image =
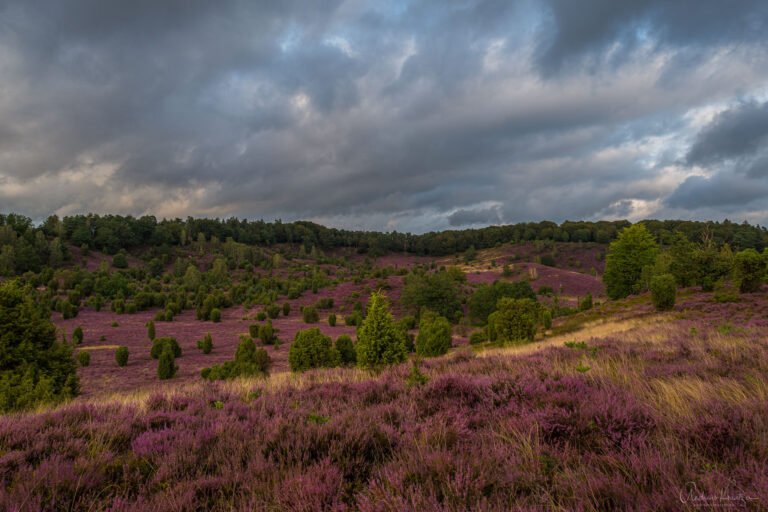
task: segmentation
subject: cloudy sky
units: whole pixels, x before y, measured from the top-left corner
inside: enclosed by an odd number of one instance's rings
[[[683,218],[768,222],[768,3],[764,0],[507,0],[363,1],[139,0],[116,2],[97,0],[0,0],[0,211],[18,211],[36,219],[91,211],[141,215],[308,219],[339,227],[417,232],[533,220]]]

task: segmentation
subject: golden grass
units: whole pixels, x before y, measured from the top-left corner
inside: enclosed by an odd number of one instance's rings
[[[86,346],[78,347],[78,350],[86,351],[105,350],[114,350],[120,347],[120,345],[88,345],[90,346]]]

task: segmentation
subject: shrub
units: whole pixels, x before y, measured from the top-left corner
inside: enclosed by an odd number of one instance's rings
[[[213,343],[211,333],[206,333],[205,337],[197,342],[197,347],[206,355],[211,353],[213,347]]]
[[[329,326],[333,327],[336,326],[337,318],[335,314],[333,313],[331,313],[328,317],[328,322]]]
[[[220,309],[216,308],[213,308],[210,313],[210,320],[215,323],[219,323],[221,320],[221,313]]]
[[[766,261],[755,249],[747,249],[737,253],[734,258],[734,273],[736,281],[739,283],[739,292],[744,293],[755,292],[759,290],[762,285],[765,276],[766,268]]]
[[[739,293],[737,288],[733,284],[728,281],[720,279],[715,283],[713,297],[715,301],[720,303],[737,302],[739,301]]]
[[[355,365],[357,359],[354,345],[350,336],[346,335],[341,335],[336,339],[335,348],[339,356],[340,364],[345,365]]]
[[[154,321],[150,320],[147,324],[147,335],[150,341],[155,339],[156,335],[156,332],[155,325]]]
[[[249,335],[253,338],[258,338],[259,336],[259,331],[260,325],[258,324],[250,324],[248,330],[249,328]]]
[[[352,314],[344,317],[345,325],[359,327],[362,323],[363,317],[359,312],[355,312]]]
[[[429,378],[421,372],[420,367],[420,362],[415,359],[412,362],[412,367],[410,372],[406,380],[407,387],[422,386],[428,382]]]
[[[276,339],[275,332],[271,321],[266,322],[268,323],[259,326],[258,337],[264,345],[271,345],[275,343]]]
[[[175,363],[174,351],[169,345],[165,345],[159,355],[158,362],[158,379],[163,380],[170,379],[174,377],[179,367]]]
[[[544,328],[548,330],[552,327],[552,315],[551,311],[545,309],[542,313],[541,317],[542,323]]]
[[[285,316],[289,316],[291,311],[291,305],[287,302],[283,304],[283,315]]]
[[[529,299],[517,299],[503,298],[499,300],[496,312],[488,317],[488,337],[490,341],[512,342],[512,343],[533,341],[541,316],[541,305]]]
[[[118,366],[123,367],[127,365],[128,360],[129,356],[129,352],[128,348],[124,346],[121,346],[115,350],[115,358]]]
[[[651,296],[653,304],[658,311],[664,311],[672,309],[675,305],[677,288],[675,277],[671,274],[664,274],[655,276],[651,279],[650,284]]]
[[[407,330],[416,328],[417,324],[415,317],[411,315],[407,315],[400,319],[398,323],[403,329]]]
[[[325,297],[317,301],[316,306],[317,309],[330,309],[334,307],[334,299],[331,297]]]
[[[317,323],[319,320],[319,315],[315,307],[311,306],[307,306],[302,309],[302,315],[304,323]]]
[[[593,298],[591,293],[587,293],[587,294],[584,298],[579,301],[579,305],[578,307],[580,311],[584,311],[589,310],[593,308]]]
[[[263,349],[257,348],[252,338],[246,336],[242,336],[236,350],[235,359],[222,364],[202,369],[201,374],[202,378],[210,380],[223,380],[230,379],[242,376],[251,376],[264,375],[268,374],[271,364],[271,360],[267,352]]]
[[[128,268],[128,263],[125,252],[119,252],[114,255],[112,261],[112,265],[116,268],[123,269]]]
[[[164,317],[164,321],[168,322],[172,322],[174,317],[174,313],[172,309],[168,308],[165,310]]]
[[[267,315],[265,311],[259,311],[256,315],[257,320],[259,321],[263,321],[267,319]]]
[[[0,284],[0,413],[26,409],[41,403],[56,403],[77,395],[79,388],[76,370],[76,363],[72,356],[72,347],[56,341],[56,330],[49,317],[33,300],[31,290],[26,290],[14,281],[7,281]]]
[[[403,331],[396,326],[390,310],[388,301],[384,295],[375,291],[370,298],[368,306],[368,312],[359,330],[356,348],[358,365],[364,368],[374,368],[384,365],[396,364],[405,361],[407,354]]]
[[[471,334],[469,338],[469,343],[472,344],[479,344],[485,342],[487,339],[485,332],[481,331],[479,331]]]
[[[72,340],[74,344],[80,344],[84,341],[83,340],[84,337],[82,328],[78,325],[73,331],[72,336]]]
[[[280,307],[275,304],[271,304],[266,307],[266,311],[267,315],[270,319],[275,319],[279,316],[280,312]]]
[[[290,348],[288,359],[291,371],[300,372],[313,368],[330,367],[338,365],[340,358],[333,345],[330,337],[323,335],[321,331],[317,328],[312,328],[306,330],[298,331]]]
[[[421,320],[419,326],[419,331],[415,341],[415,351],[419,356],[428,357],[438,356],[447,353],[451,346],[451,327],[450,322],[446,319],[429,310],[423,310],[421,314]]]
[[[85,367],[89,366],[91,358],[90,353],[91,352],[85,351],[80,351],[77,356],[78,361],[81,366]]]
[[[452,318],[461,313],[462,285],[466,280],[464,274],[456,268],[442,270],[432,274],[418,273],[406,276],[401,296],[401,301],[403,305],[417,311],[422,308],[428,308],[447,318]]]
[[[172,337],[163,337],[159,338],[156,338],[153,342],[150,354],[153,359],[158,359],[162,352],[166,347],[170,348],[174,356],[174,358],[181,357],[182,353],[181,349],[176,339]]]

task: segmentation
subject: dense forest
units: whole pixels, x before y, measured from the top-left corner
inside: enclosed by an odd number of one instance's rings
[[[630,225],[629,221],[564,222],[559,225],[553,222],[522,223],[473,229],[433,232],[417,235],[411,233],[354,231],[325,227],[312,222],[300,221],[290,223],[240,220],[233,217],[225,220],[198,218],[156,220],[155,216],[81,215],[59,217],[53,214],[38,226],[27,216],[12,213],[0,215],[0,275],[8,276],[29,271],[38,272],[45,266],[58,267],[69,259],[70,246],[112,254],[149,247],[154,255],[168,254],[172,247],[184,246],[207,241],[239,243],[252,247],[268,247],[278,244],[302,244],[308,252],[315,248],[323,250],[345,247],[373,256],[394,252],[404,252],[419,255],[443,256],[475,249],[494,247],[504,243],[526,241],[591,242],[606,244],[614,240],[621,229]],[[667,221],[647,220],[644,224],[662,246],[671,244],[676,233],[682,233],[691,241],[697,243],[706,240],[718,246],[729,244],[733,250],[754,249],[761,251],[768,245],[768,233],[764,227],[730,222]]]

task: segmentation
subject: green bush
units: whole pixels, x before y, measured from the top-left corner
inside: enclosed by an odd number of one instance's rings
[[[676,294],[677,290],[675,277],[671,274],[663,274],[652,277],[650,283],[651,296],[653,304],[658,311],[665,311],[673,308],[676,301]]]
[[[302,318],[305,323],[317,323],[319,320],[319,315],[316,308],[312,306],[305,306],[302,310]]]
[[[72,340],[74,344],[80,344],[83,342],[84,336],[82,328],[78,325],[73,331],[72,336]]]
[[[330,337],[326,336],[317,328],[312,328],[306,330],[298,331],[293,342],[290,347],[288,359],[291,371],[300,372],[313,368],[330,367],[337,366],[341,358],[334,348]]]
[[[552,315],[551,311],[545,309],[542,313],[541,318],[544,329],[551,329],[552,325]]]
[[[257,320],[259,321],[263,321],[267,319],[267,315],[265,311],[259,311],[256,315]]]
[[[344,317],[345,325],[350,326],[359,327],[362,323],[363,319],[362,314],[358,312],[355,312],[352,314]]]
[[[91,356],[89,351],[80,351],[77,356],[77,360],[81,366],[86,367],[90,365]]]
[[[267,315],[270,319],[277,319],[280,313],[280,307],[275,304],[271,304],[266,307],[266,311]]]
[[[488,317],[488,337],[490,341],[500,341],[504,343],[512,343],[529,342],[534,340],[538,325],[541,319],[541,304],[529,299],[519,299],[501,298],[497,306],[497,310]]]
[[[587,294],[584,298],[579,301],[579,305],[578,308],[580,311],[584,311],[589,310],[593,308],[593,298],[591,293],[587,293]]]
[[[211,333],[206,333],[203,339],[197,342],[197,346],[205,355],[210,354],[213,348],[213,343]]]
[[[158,362],[158,379],[163,380],[170,379],[174,377],[179,367],[175,363],[174,351],[171,346],[165,345],[159,355]]]
[[[289,316],[291,311],[291,307],[289,303],[287,303],[287,302],[283,304],[283,315],[285,316]]]
[[[119,252],[113,256],[112,263],[113,267],[120,269],[128,268],[128,263],[126,255],[124,252]]]
[[[331,297],[326,297],[319,300],[318,300],[315,307],[318,309],[332,309],[334,306],[334,299]]]
[[[121,346],[116,349],[115,354],[115,358],[118,366],[123,367],[127,365],[128,360],[129,356],[129,352],[128,348],[124,346]]]
[[[404,361],[407,356],[404,331],[397,327],[389,309],[389,302],[382,293],[375,292],[371,295],[368,305],[368,312],[359,329],[356,347],[358,365],[364,368],[375,368],[385,365],[396,364]]]
[[[172,337],[163,337],[159,338],[154,338],[150,354],[153,359],[158,359],[162,352],[167,347],[169,347],[173,354],[174,358],[181,357],[182,353],[181,349],[176,339]]]
[[[417,355],[424,357],[432,357],[442,355],[448,352],[451,346],[451,327],[450,322],[446,319],[429,310],[422,310],[419,326],[419,331],[415,341],[415,350]]]
[[[156,332],[155,325],[154,321],[150,320],[147,324],[147,335],[150,341],[155,339],[156,335]]]
[[[739,291],[733,284],[728,281],[722,279],[715,282],[713,297],[715,301],[719,303],[738,302],[739,300]]]
[[[336,326],[337,318],[335,314],[333,313],[331,313],[328,317],[328,322],[329,326],[333,327]]]
[[[340,363],[343,365],[355,365],[357,359],[354,345],[350,336],[346,335],[340,335],[335,342],[335,349],[339,355]]]
[[[401,318],[398,322],[403,329],[407,330],[416,328],[417,324],[416,318],[412,315],[408,315]]]
[[[762,285],[766,271],[766,262],[762,255],[753,249],[747,249],[737,253],[734,258],[734,273],[736,281],[739,285],[739,291],[742,293],[758,292]]]
[[[488,340],[487,339],[486,334],[482,331],[477,331],[479,332],[475,332],[470,335],[469,340],[470,344],[479,344],[484,342]]]
[[[258,337],[264,345],[273,345],[276,341],[276,337],[274,328],[271,321],[266,322],[268,323],[259,326]]]
[[[213,308],[210,313],[210,320],[215,323],[219,323],[221,320],[221,313],[220,309],[216,308]]]
[[[252,376],[267,375],[271,364],[271,360],[267,352],[263,349],[257,348],[252,338],[245,336],[241,336],[240,341],[236,350],[235,359],[209,368],[204,368],[201,372],[202,378],[209,380],[222,380],[231,379],[242,376]]]
[[[79,388],[76,362],[72,356],[72,346],[57,341],[56,328],[51,321],[49,313],[35,303],[32,290],[23,288],[17,281],[0,282],[0,413],[27,409],[42,403],[57,403],[77,395]]]
[[[258,338],[259,336],[259,331],[260,325],[258,324],[250,324],[248,330],[249,328],[249,335],[253,338]]]

